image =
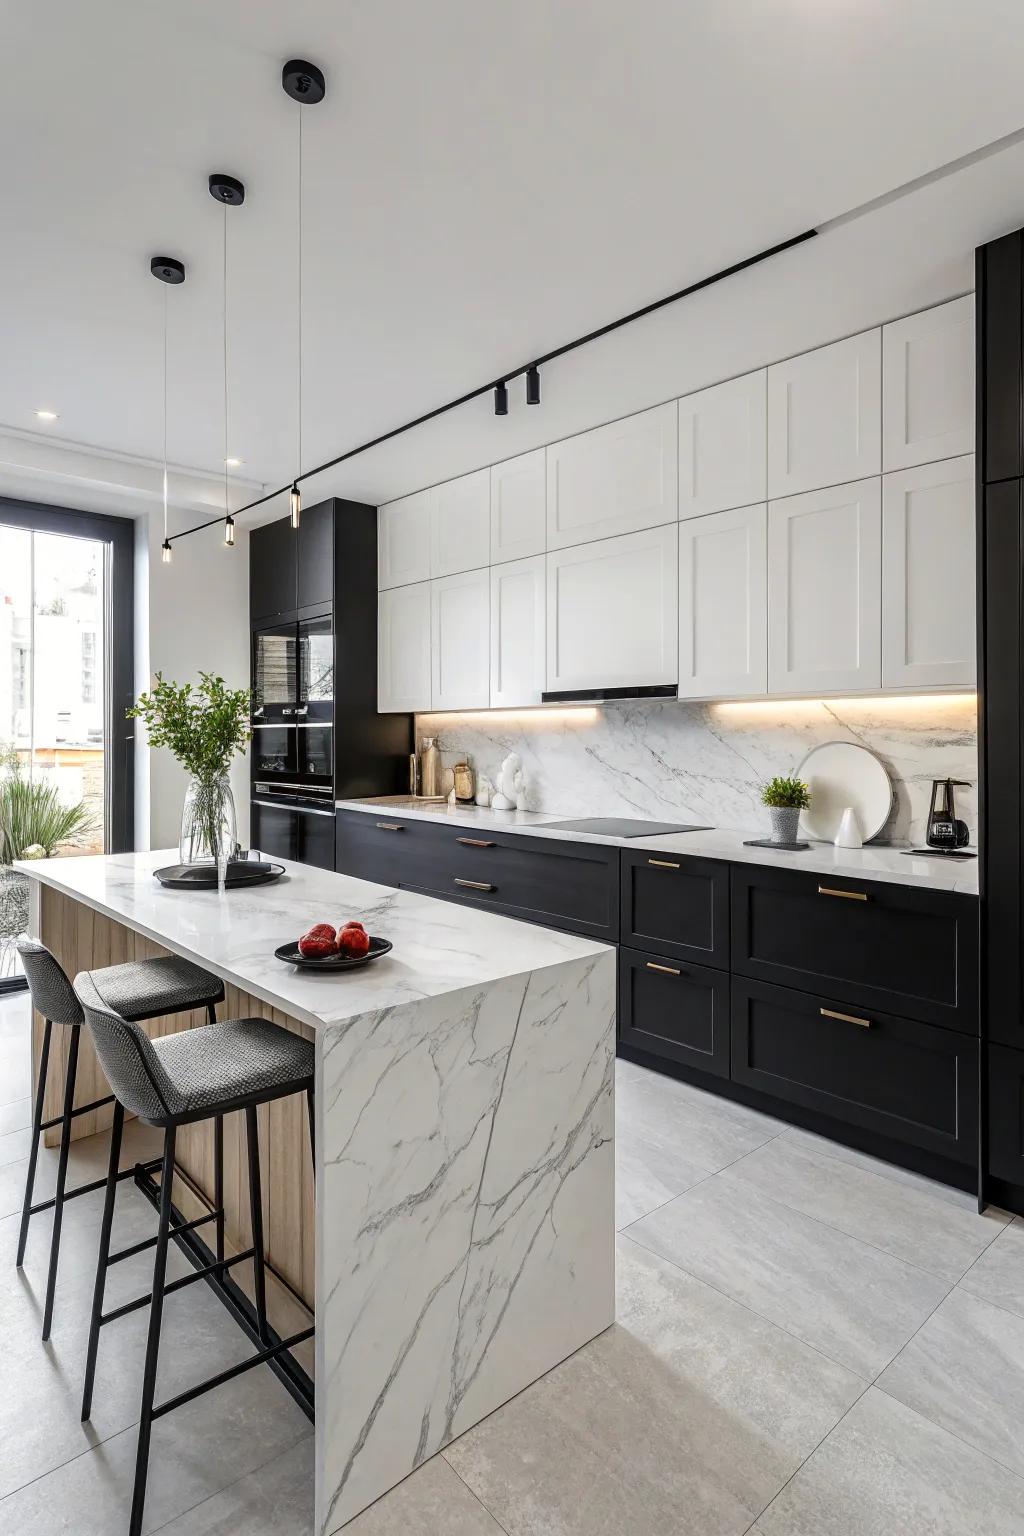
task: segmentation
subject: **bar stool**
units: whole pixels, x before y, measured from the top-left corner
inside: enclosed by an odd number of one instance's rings
[[[90,1418],[100,1327],[132,1311],[151,1305],[129,1536],[141,1536],[152,1422],[185,1403],[312,1337],[313,1326],[271,1344],[267,1321],[257,1113],[258,1106],[301,1091],[306,1094],[312,1147],[314,1050],[310,1042],[262,1018],[225,1020],[152,1040],[136,1025],[112,1009],[97,983],[98,972],[82,972],[73,985],[91,1031],[98,1056],[116,1098],[86,1366],[82,1419]],[[219,1125],[225,1113],[245,1112],[252,1246],[226,1259],[220,1245],[215,1261],[167,1284],[165,1274],[169,1238],[215,1216],[223,1222],[222,1196],[215,1211],[186,1224],[171,1219],[177,1128],[211,1118]],[[160,1404],[154,1402],[164,1296],[251,1258],[254,1265],[256,1328],[260,1346],[255,1354]],[[152,1292],[103,1314],[106,1268],[148,1244],[110,1255],[110,1241],[124,1112],[164,1129],[158,1231],[156,1237]]]
[[[22,935],[16,941],[34,1005],[45,1021],[32,1126],[31,1144],[16,1263],[20,1269],[24,1262],[30,1217],[52,1207],[54,1211],[42,1334],[44,1342],[50,1335],[59,1258],[63,1207],[66,1201],[105,1187],[105,1178],[66,1191],[66,1179],[73,1119],[115,1102],[111,1095],[74,1108],[80,1029],[84,1016],[69,979],[54,955],[42,944]],[[215,1004],[223,1000],[224,990],[221,980],[180,957],[170,956],[109,966],[92,973],[103,996],[122,1016],[138,1021],[206,1006],[210,1022],[216,1021]],[[71,1028],[62,1115],[43,1122],[42,1118],[53,1024]],[[43,1131],[61,1125],[61,1137],[54,1198],[32,1204],[39,1141]],[[135,1170],[126,1170],[122,1177],[131,1177]]]

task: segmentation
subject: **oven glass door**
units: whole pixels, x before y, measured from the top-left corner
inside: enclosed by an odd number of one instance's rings
[[[298,704],[297,686],[298,678],[298,639],[296,626],[292,624],[255,631],[253,637],[253,712],[256,719],[270,720],[293,717]]]
[[[295,782],[298,772],[297,731],[294,725],[256,723],[252,728],[252,759],[255,778],[272,781]]]
[[[331,725],[317,722],[301,722],[297,729],[298,773],[301,781],[312,786],[331,786],[333,782],[333,729]]]
[[[298,631],[299,692],[297,713],[299,717],[311,720],[331,720],[333,716],[334,684],[334,641],[332,621],[330,617],[299,622]]]

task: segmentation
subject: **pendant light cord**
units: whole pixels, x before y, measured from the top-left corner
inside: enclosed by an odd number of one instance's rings
[[[297,382],[298,418],[297,442],[298,452],[298,475],[302,475],[302,433],[303,411],[302,401],[303,383],[303,137],[303,111],[300,105],[298,112],[298,229],[297,233],[298,275],[298,378]]]
[[[229,432],[228,403],[228,221],[227,216],[228,210],[226,202],[223,206],[222,274],[223,375],[223,410],[224,504],[225,518],[230,514],[228,475],[228,454]]]
[[[168,285],[164,283],[163,330],[163,465],[162,488],[163,514],[163,537],[165,546],[168,539],[168,475],[167,471],[168,415]]]

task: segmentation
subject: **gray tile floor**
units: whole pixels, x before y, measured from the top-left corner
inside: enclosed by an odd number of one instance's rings
[[[1024,1530],[1024,1223],[997,1211],[979,1218],[969,1197],[622,1062],[618,1065],[619,1285],[617,1325],[433,1459],[347,1528],[355,1536],[902,1536],[1019,1536]],[[37,1218],[23,1276],[13,1266],[29,1110],[26,1002],[0,1001],[0,1530],[31,1536],[114,1536],[126,1527],[145,1322],[140,1314],[105,1332],[93,1425],[80,1425],[78,1402],[99,1212],[98,1195],[68,1206],[55,1332],[49,1347],[38,1341],[48,1222]],[[312,1440],[308,1424],[269,1372],[228,1385],[156,1425],[147,1530],[180,1536],[304,1536],[312,1530]],[[246,1348],[212,1296],[193,1289],[167,1302],[160,1391],[176,1390]],[[152,1230],[152,1208],[125,1186],[115,1240],[127,1242]],[[143,1255],[111,1274],[118,1296],[144,1289],[151,1257]],[[76,1149],[76,1179],[103,1171],[103,1138]],[[138,1156],[148,1133],[134,1128],[125,1160]]]

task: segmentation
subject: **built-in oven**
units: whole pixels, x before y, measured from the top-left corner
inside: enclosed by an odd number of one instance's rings
[[[298,684],[299,675],[298,654],[299,647],[298,626],[294,623],[260,628],[252,632],[252,700],[253,724],[294,720],[299,703]]]
[[[257,779],[292,783],[297,780],[299,772],[297,730],[294,724],[255,721],[253,725],[251,746],[253,777]]]

